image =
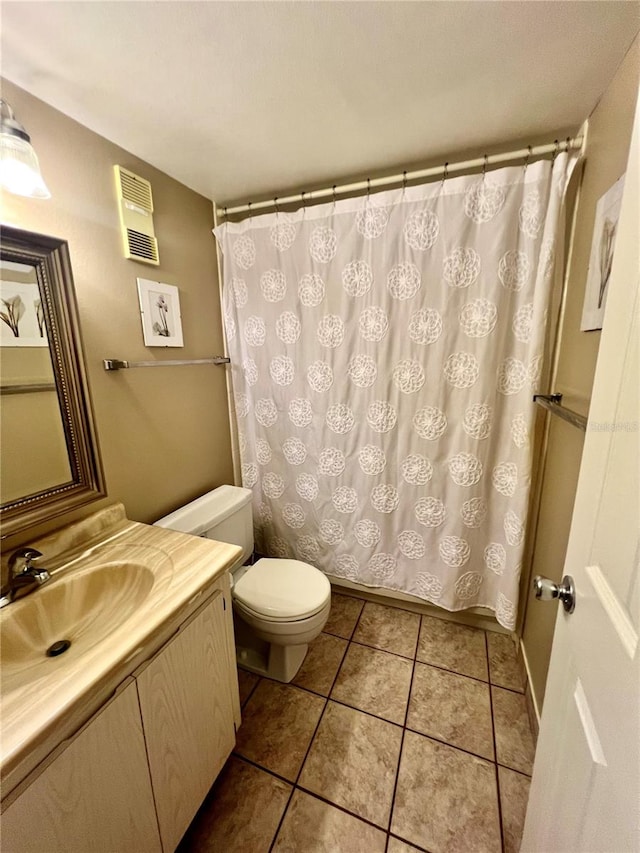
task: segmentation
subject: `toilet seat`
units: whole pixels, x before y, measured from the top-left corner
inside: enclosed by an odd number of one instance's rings
[[[273,622],[284,621],[296,621],[308,618],[321,611],[330,599],[330,584],[325,575],[317,569],[310,565],[297,560],[264,558],[258,561],[246,571],[242,575],[233,585],[233,596],[242,609]]]

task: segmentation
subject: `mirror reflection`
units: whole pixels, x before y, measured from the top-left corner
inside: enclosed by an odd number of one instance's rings
[[[0,519],[3,539],[103,497],[103,479],[89,398],[68,245],[65,240],[2,225],[0,272],[0,401],[2,412],[0,431]]]
[[[4,504],[47,490],[70,481],[72,476],[67,450],[62,416],[56,386],[42,300],[34,266],[1,259],[0,264],[0,385],[2,416],[0,430],[0,502]]]

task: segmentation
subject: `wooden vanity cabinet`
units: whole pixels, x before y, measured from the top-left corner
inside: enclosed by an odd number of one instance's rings
[[[127,679],[115,696],[69,741],[64,742],[44,763],[44,767],[34,781],[2,814],[1,839],[3,853],[85,853],[91,851],[110,853],[160,853],[161,848],[139,708],[136,684],[133,679]]]
[[[238,688],[233,646],[233,630],[228,579],[225,574],[209,591],[206,600],[181,626],[151,659],[142,664],[114,695],[70,740],[64,742],[37,768],[3,812],[1,825],[2,853],[172,853],[234,747]]]
[[[135,674],[152,783],[164,853],[173,852],[235,745],[232,682],[229,676],[226,627],[228,606],[221,590],[217,590],[208,603],[180,628],[178,634]]]

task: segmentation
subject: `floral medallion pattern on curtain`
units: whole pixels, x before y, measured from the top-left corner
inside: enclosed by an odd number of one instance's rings
[[[272,213],[215,229],[224,254],[223,312],[231,362],[244,485],[253,490],[257,550],[271,556],[299,558],[332,575],[369,586],[406,592],[452,611],[477,606],[489,607],[506,629],[515,626],[532,462],[533,393],[541,377],[551,285],[565,189],[576,158],[562,153],[553,161],[517,167],[300,210],[294,214]]]

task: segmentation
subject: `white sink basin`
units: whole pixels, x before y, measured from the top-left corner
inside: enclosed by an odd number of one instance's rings
[[[52,581],[6,607],[0,628],[0,655],[3,689],[8,690],[39,677],[45,671],[60,665],[69,656],[75,657],[106,638],[132,616],[148,596],[154,586],[154,573],[146,566],[140,563],[119,561],[72,572],[66,576]],[[47,649],[61,641],[70,641],[68,650],[57,656],[47,656]]]

